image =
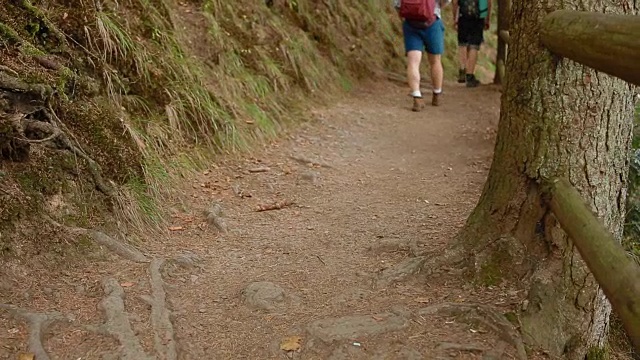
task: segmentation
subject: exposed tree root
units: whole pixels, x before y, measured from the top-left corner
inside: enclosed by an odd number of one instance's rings
[[[101,232],[92,230],[86,230],[82,229],[86,234],[99,244],[104,246],[115,253],[124,258],[134,262],[145,263],[150,261],[144,254],[134,247],[128,244],[118,241],[107,235]]]
[[[4,65],[0,65],[0,71],[3,71],[9,73],[14,76],[19,76],[19,74],[14,70],[9,67]]]
[[[478,325],[482,325],[499,336],[504,341],[510,344],[516,349],[519,360],[526,360],[527,356],[523,342],[520,336],[509,321],[501,314],[496,310],[486,305],[474,304],[446,303],[442,303],[420,309],[417,313],[422,316],[432,315],[438,313],[446,314],[450,316],[454,316],[458,319],[471,324]]]
[[[23,0],[20,2],[20,6],[34,17],[42,22],[46,26],[49,31],[58,41],[62,50],[68,47],[68,42],[67,44],[66,38],[63,32],[58,29],[46,16],[43,11],[38,8],[32,4],[30,0]]]
[[[419,273],[426,275],[430,275],[439,272],[446,266],[455,266],[463,260],[463,253],[461,248],[454,247],[446,250],[444,255],[433,256],[429,254],[421,254],[420,256],[410,257],[395,265],[382,271],[378,276],[375,284],[379,287],[384,287],[400,281],[409,276]]]
[[[53,143],[57,148],[69,151],[86,161],[90,172],[97,188],[108,196],[113,196],[114,191],[103,178],[101,167],[78,146],[74,144],[58,125],[61,121],[57,117],[51,106],[45,107],[54,91],[51,87],[40,84],[29,84],[19,79],[0,72],[0,89],[8,91],[0,93],[0,99],[7,98],[12,104],[13,112],[21,115],[21,123],[19,129],[14,129],[22,135],[16,141],[34,142],[32,141],[43,142],[47,140]],[[30,118],[26,116],[40,111],[48,121],[42,121]]]
[[[3,159],[7,159],[20,162],[25,161],[29,158],[31,144],[28,142],[21,141],[24,132],[22,126],[22,114],[2,114],[0,117],[0,155]]]
[[[29,351],[33,353],[38,360],[49,360],[50,358],[44,348],[42,341],[47,328],[49,326],[56,321],[68,321],[68,319],[61,314],[56,312],[52,313],[36,313],[10,305],[0,304],[0,309],[4,309],[14,316],[22,319],[28,323],[29,329],[29,336],[28,345]]]
[[[125,310],[124,303],[124,291],[115,279],[109,278],[103,282],[103,286],[106,297],[99,304],[100,308],[104,311],[106,319],[105,323],[99,326],[96,330],[110,335],[116,338],[121,344],[121,359],[126,360],[154,360],[154,357],[149,356],[145,353],[143,348],[139,341],[136,337],[129,321],[129,316]]]
[[[53,88],[47,85],[41,84],[30,84],[23,81],[16,77],[0,72],[0,89],[16,93],[25,93],[31,95],[38,100],[37,102],[39,107],[44,105],[46,101],[54,92]],[[3,97],[10,95],[5,93]],[[22,111],[20,112],[27,113],[27,111]],[[32,112],[35,110],[32,110],[28,112]],[[15,110],[21,110],[20,108]],[[38,111],[38,108],[34,109]]]
[[[171,313],[166,304],[166,293],[164,287],[164,282],[162,278],[161,270],[164,263],[164,259],[156,259],[151,260],[150,269],[150,281],[152,290],[152,294],[143,298],[151,307],[151,323],[154,329],[155,334],[154,338],[156,352],[165,360],[177,360],[177,354],[174,329],[170,317]]]
[[[88,236],[97,243],[105,247],[114,253],[130,261],[141,263],[148,263],[150,261],[141,251],[130,245],[117,240],[101,232],[93,230],[66,226],[49,219],[50,222],[56,226],[62,228],[72,234],[77,235],[84,235]]]
[[[25,133],[31,131],[43,133],[47,136],[53,137],[54,142],[59,149],[67,150],[86,161],[91,175],[97,188],[106,195],[113,196],[114,191],[105,181],[102,176],[102,171],[99,165],[81,149],[77,146],[73,144],[66,134],[59,128],[55,121],[50,123],[35,120],[25,119],[24,124]],[[55,114],[50,108],[51,113],[55,118]]]
[[[408,258],[392,267],[385,269],[380,274],[376,282],[377,287],[385,287],[401,280],[420,271],[427,259],[427,258],[423,256],[415,257]]]

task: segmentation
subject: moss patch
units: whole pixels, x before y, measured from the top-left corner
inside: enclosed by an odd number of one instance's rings
[[[586,357],[585,355],[585,360],[608,360],[609,356],[608,351],[604,348],[593,347],[588,350]]]

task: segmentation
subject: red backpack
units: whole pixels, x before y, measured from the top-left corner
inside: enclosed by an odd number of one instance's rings
[[[435,20],[436,22],[435,7],[436,7],[435,0],[401,0],[399,15],[407,20],[412,21],[426,22],[429,27]]]

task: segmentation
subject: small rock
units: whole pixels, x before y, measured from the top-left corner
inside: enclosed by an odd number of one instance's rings
[[[75,290],[77,294],[84,294],[85,292],[86,291],[84,286],[82,285],[76,285]]]
[[[310,171],[305,171],[300,174],[300,178],[304,180],[309,181],[313,184],[316,184],[318,179],[319,175],[317,172],[308,170]]]
[[[369,246],[369,250],[378,253],[392,252],[399,251],[410,251],[417,246],[417,242],[415,240],[403,239],[383,239],[376,242]]]
[[[386,269],[382,271],[377,280],[377,286],[384,287],[389,285],[416,273],[419,272],[426,261],[425,257],[419,256],[421,257],[408,258],[392,267]]]
[[[43,289],[43,293],[49,296],[51,296],[53,293],[53,289],[48,287],[44,287]]]
[[[243,292],[244,297],[246,302],[252,306],[261,309],[271,311],[275,309],[284,302],[285,298],[284,290],[279,286],[270,282],[255,282],[248,285]]]
[[[225,233],[227,232],[227,226],[225,221],[223,218],[224,215],[222,206],[218,203],[214,202],[205,212],[207,221],[210,225],[214,225],[220,232]]]
[[[308,325],[307,330],[310,335],[328,343],[338,340],[347,340],[356,338],[367,337],[401,330],[409,325],[409,320],[403,316],[391,313],[383,313],[374,315],[359,315],[347,316],[339,318],[332,318],[317,320]]]

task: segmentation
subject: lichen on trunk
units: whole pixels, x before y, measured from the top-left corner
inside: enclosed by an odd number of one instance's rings
[[[567,177],[616,238],[620,240],[624,216],[634,102],[632,87],[623,81],[567,60],[554,57],[541,46],[538,37],[541,19],[548,13],[562,7],[578,10],[625,13],[634,7],[631,1],[582,1],[579,10],[577,3],[550,0],[541,2],[513,2],[510,27],[511,41],[507,63],[508,75],[502,97],[501,116],[493,162],[481,199],[459,235],[460,243],[465,250],[467,263],[473,277],[486,285],[502,281],[516,281],[528,286],[528,306],[519,313],[524,340],[531,349],[543,348],[553,355],[582,360],[589,350],[603,347],[607,335],[610,306],[578,253],[548,208],[539,185],[541,180],[553,177]]]

